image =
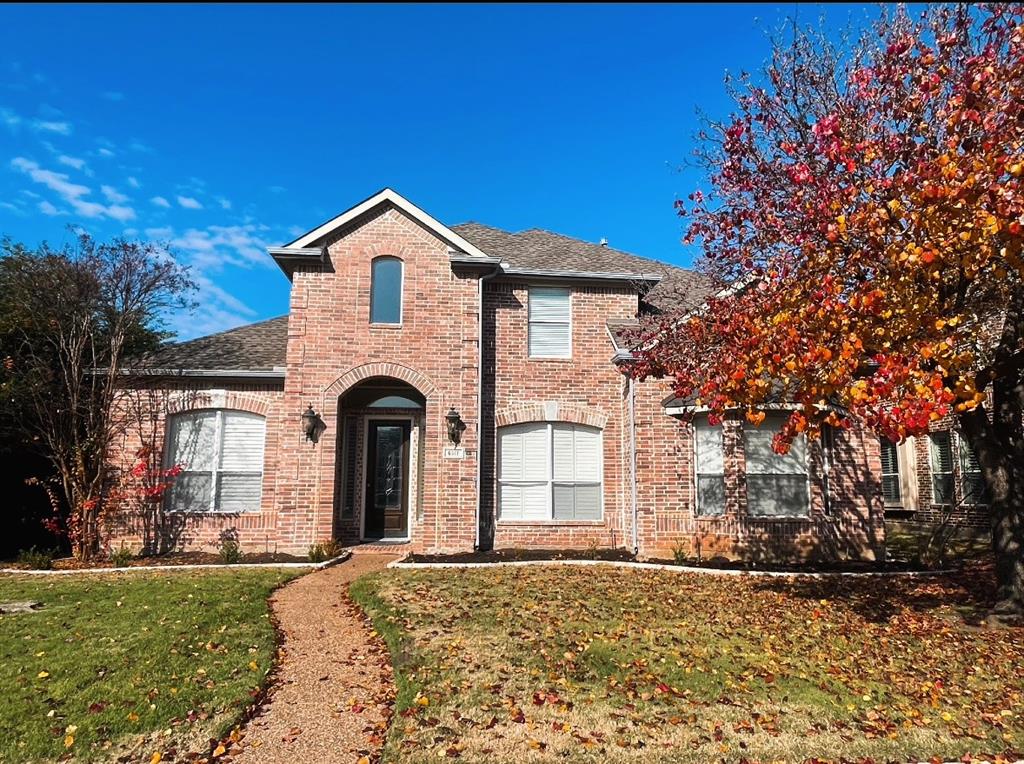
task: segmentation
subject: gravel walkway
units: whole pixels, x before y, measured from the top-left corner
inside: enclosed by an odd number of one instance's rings
[[[285,636],[280,656],[278,673],[265,707],[243,728],[241,740],[221,760],[235,764],[355,762],[366,756],[369,761],[378,761],[391,712],[394,695],[390,658],[383,641],[372,632],[360,610],[348,598],[348,584],[358,576],[383,568],[396,556],[356,553],[347,562],[306,576],[282,588],[271,599],[272,609]]]

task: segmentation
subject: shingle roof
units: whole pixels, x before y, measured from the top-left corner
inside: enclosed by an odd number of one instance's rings
[[[498,257],[516,268],[527,269],[650,275],[656,274],[662,276],[662,282],[646,295],[645,302],[659,309],[669,309],[679,307],[694,307],[705,299],[711,292],[710,282],[699,273],[603,245],[589,242],[540,229],[531,229],[515,233],[474,222],[467,222],[450,228],[491,256]]]
[[[286,364],[288,316],[282,316],[218,333],[179,343],[171,343],[146,356],[133,366],[142,368],[179,371],[185,370],[266,371],[283,368]]]

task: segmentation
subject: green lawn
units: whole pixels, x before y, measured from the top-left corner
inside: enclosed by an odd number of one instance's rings
[[[856,579],[823,581],[715,576],[593,567],[531,567],[458,570],[391,570],[356,581],[352,590],[390,644],[399,684],[398,707],[385,754],[388,761],[436,761],[440,756],[475,762],[532,761],[798,762],[813,757],[849,760],[956,759],[968,752],[993,754],[1024,749],[1024,632],[981,629],[971,625],[988,579],[982,572],[958,580]]]
[[[129,760],[149,762],[157,752],[166,759],[192,751],[207,753],[209,739],[226,733],[261,686],[276,651],[273,628],[269,620],[267,598],[274,588],[297,574],[293,572],[261,570],[202,573],[179,571],[67,577],[0,576],[0,601],[39,600],[45,604],[39,612],[0,616],[0,762],[52,761],[65,755],[79,761]]]

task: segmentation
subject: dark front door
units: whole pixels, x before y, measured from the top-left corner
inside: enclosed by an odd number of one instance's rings
[[[365,538],[407,537],[408,532],[408,501],[409,449],[411,425],[409,421],[383,420],[370,419],[368,423],[368,444],[366,477]]]

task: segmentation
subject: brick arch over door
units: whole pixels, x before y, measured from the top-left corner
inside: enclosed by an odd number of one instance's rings
[[[413,386],[426,398],[432,398],[436,392],[436,386],[425,376],[419,372],[408,367],[389,362],[375,362],[356,367],[346,372],[337,379],[325,390],[324,397],[329,398],[342,395],[357,384],[367,379],[377,377],[389,377],[401,380]]]
[[[604,429],[610,417],[603,410],[572,403],[565,403],[554,401],[518,404],[501,409],[495,413],[495,422],[497,427],[538,421],[561,421]]]

